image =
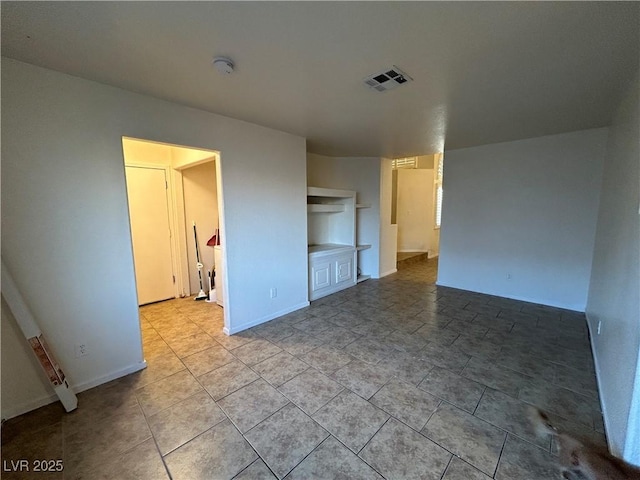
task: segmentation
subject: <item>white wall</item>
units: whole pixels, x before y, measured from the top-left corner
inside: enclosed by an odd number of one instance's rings
[[[587,311],[592,337],[608,439],[613,452],[635,463],[640,465],[640,366],[639,362],[640,342],[640,264],[639,260],[640,240],[640,223],[638,210],[640,195],[640,153],[638,80],[636,79],[624,101],[620,105],[608,139],[591,279]],[[596,335],[598,322],[602,322],[601,335]]]
[[[202,271],[202,279],[205,293],[208,289],[207,269],[212,271],[214,260],[214,250],[213,246],[207,246],[207,242],[215,232],[218,225],[218,212],[216,178],[216,166],[213,161],[182,170],[182,174],[187,245],[188,255],[189,282],[191,294],[197,294],[200,289],[198,274],[193,229],[193,222],[196,221],[200,257],[204,267]]]
[[[1,302],[1,370],[1,390],[2,394],[1,411],[1,419],[11,418],[28,410],[34,409],[49,403],[57,398],[53,389],[33,353],[3,296]],[[15,368],[21,365],[25,368]]]
[[[433,169],[397,169],[397,208],[398,242],[398,252],[427,252],[433,250],[432,240],[434,225]]]
[[[442,219],[438,284],[484,293],[581,311],[585,309],[590,277],[607,129],[590,130],[450,151],[446,151],[443,176],[444,200]]]
[[[356,216],[357,244],[371,244],[372,248],[359,252],[360,263],[359,267],[363,274],[378,278],[380,273],[380,158],[376,157],[357,158],[353,157],[330,157],[313,154],[307,154],[307,181],[309,186],[353,190],[357,192],[356,203],[371,203],[371,208],[358,209]]]
[[[306,152],[303,138],[152,98],[3,58],[2,65],[2,256],[75,390],[82,390],[143,367],[123,161],[122,136],[221,151],[224,240],[227,262],[226,328],[233,333],[307,304],[306,189]],[[88,346],[89,354],[76,360],[73,346],[80,341]],[[15,359],[15,368],[24,373],[33,367]],[[29,400],[20,405],[5,405],[14,411],[29,408]],[[278,287],[278,298],[269,298],[269,287]]]
[[[380,198],[379,202],[380,206],[380,252],[379,256],[380,270],[380,277],[384,277],[397,271],[397,224],[391,224],[392,210],[393,190],[392,181],[392,159],[381,158],[380,163]]]

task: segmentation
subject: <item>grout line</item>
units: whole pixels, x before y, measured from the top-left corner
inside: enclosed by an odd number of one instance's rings
[[[316,422],[315,423],[327,433],[327,436],[306,455],[297,463],[283,475],[283,479],[288,475],[318,449],[333,435]],[[278,476],[273,472],[275,477],[278,478]],[[310,417],[312,421],[316,421],[314,420]]]
[[[429,416],[429,417],[427,420],[419,433],[425,437],[425,438],[429,438],[428,437],[420,432],[423,430],[424,429],[431,419],[439,409],[443,402],[446,402],[442,399],[440,399],[440,401],[434,410]]]
[[[473,410],[472,415],[476,416],[475,415],[475,414],[486,392],[488,387],[485,385],[482,393]]]
[[[440,480],[444,479],[444,477],[446,474],[453,460],[454,456],[453,453],[449,460],[446,467],[445,468],[440,477]]]
[[[508,431],[503,442],[502,447],[498,456],[498,460],[492,476],[493,477],[495,478],[495,474],[496,475],[502,459],[502,457],[507,440],[509,436],[509,435]]]
[[[232,480],[236,478],[251,467],[253,465],[260,461],[265,464],[265,465],[269,471],[273,474],[276,479],[278,477],[277,476],[266,463],[256,452],[257,458],[252,462],[232,477]]]
[[[396,420],[393,416],[389,415],[389,419],[388,417],[383,423],[362,447],[359,449],[357,453],[354,452],[360,459],[359,455],[369,444],[381,429],[388,423],[391,418],[393,418]],[[388,413],[381,409],[379,409],[385,413]],[[348,450],[350,450],[353,452],[351,449]]]

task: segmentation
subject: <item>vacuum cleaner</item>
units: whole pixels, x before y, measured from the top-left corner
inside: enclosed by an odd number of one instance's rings
[[[195,301],[203,300],[207,299],[208,295],[204,292],[203,287],[202,270],[204,266],[201,262],[199,251],[198,240],[197,235],[196,224],[194,220],[193,226],[195,245],[196,256],[197,264],[196,264],[198,272],[200,286],[200,290],[194,299]]]

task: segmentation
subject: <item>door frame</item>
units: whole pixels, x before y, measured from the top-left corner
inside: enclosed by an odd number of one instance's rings
[[[175,217],[175,224],[180,234],[176,235],[176,247],[180,253],[179,260],[181,287],[182,297],[191,295],[191,289],[185,287],[190,286],[190,281],[188,261],[188,244],[187,224],[185,212],[183,181],[182,171],[206,163],[214,162],[216,167],[216,180],[218,188],[219,186],[219,162],[220,155],[216,152],[212,152],[211,156],[201,160],[186,164],[178,168],[168,167],[170,171],[171,181],[173,185],[172,192],[172,200],[174,205]],[[217,195],[219,224],[222,225],[222,220],[221,195],[219,191]],[[191,148],[189,147],[180,147],[183,148]]]
[[[123,156],[123,165],[163,168],[170,172],[169,179],[169,191],[171,196],[170,209],[172,213],[170,218],[173,242],[171,247],[176,249],[171,253],[175,262],[176,282],[176,297],[187,297],[185,286],[189,284],[189,278],[184,207],[181,170],[189,166],[195,166],[199,163],[214,161],[216,169],[216,177],[218,208],[221,242],[223,246],[227,245],[226,233],[225,198],[223,185],[222,152],[218,150],[160,141],[129,135],[123,135],[120,139]],[[192,150],[205,151],[211,153],[209,157],[177,166],[136,162],[127,162],[123,143],[124,139]],[[230,316],[231,306],[228,283],[229,274],[228,249],[223,247],[222,251],[223,273],[222,278],[216,279],[223,284],[223,307],[224,325],[223,332],[229,335]]]

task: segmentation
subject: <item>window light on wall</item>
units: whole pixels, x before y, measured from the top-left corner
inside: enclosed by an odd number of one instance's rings
[[[435,207],[435,228],[440,228],[441,224],[442,205],[443,191],[442,183],[443,177],[443,154],[439,154],[437,160],[437,164],[436,171],[434,177]]]
[[[418,167],[417,157],[404,157],[406,158],[392,159],[392,169],[405,168],[414,168],[414,169]]]

